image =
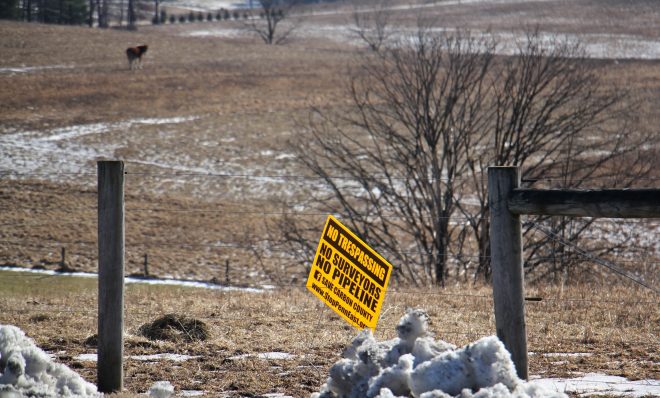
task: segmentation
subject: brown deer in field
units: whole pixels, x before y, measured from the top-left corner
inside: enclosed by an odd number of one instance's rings
[[[133,64],[136,63],[136,67],[142,68],[142,57],[146,52],[149,46],[145,45],[141,45],[136,47],[131,47],[126,50],[129,65],[129,69],[133,70],[134,68]]]

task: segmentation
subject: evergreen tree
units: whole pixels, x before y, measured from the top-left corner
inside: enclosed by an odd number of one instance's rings
[[[0,0],[0,19],[17,19],[20,14],[18,6],[18,0]]]

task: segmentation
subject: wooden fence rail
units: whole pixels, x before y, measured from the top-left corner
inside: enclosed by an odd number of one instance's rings
[[[490,167],[488,171],[489,207],[491,220],[490,225],[491,263],[497,335],[510,352],[519,377],[526,379],[528,375],[528,360],[524,304],[524,279],[520,214],[586,217],[636,218],[660,218],[660,189],[560,190],[520,189],[520,173],[518,167]]]

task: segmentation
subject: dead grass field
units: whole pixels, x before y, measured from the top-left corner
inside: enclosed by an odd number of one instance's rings
[[[23,73],[0,72],[0,131],[10,135],[28,131],[40,139],[62,128],[100,124],[115,126],[106,133],[80,136],[76,149],[95,147],[106,157],[124,159],[131,174],[127,176],[127,240],[129,273],[140,272],[144,254],[150,257],[150,271],[153,275],[203,279],[225,279],[225,262],[230,261],[230,280],[235,283],[260,283],[270,277],[246,252],[245,248],[267,238],[264,225],[276,217],[267,213],[291,210],[313,186],[307,180],[274,181],[240,178],[177,177],[175,173],[224,173],[241,175],[304,174],[288,156],[287,140],[294,139],[298,123],[306,117],[310,104],[328,107],[343,105],[344,71],[355,59],[356,49],[333,41],[297,39],[291,45],[270,47],[251,39],[204,38],[184,36],[188,31],[206,27],[206,23],[145,28],[132,32],[0,22],[0,68],[57,66]],[[13,152],[10,146],[2,148],[5,161],[38,174],[16,179],[3,179],[1,207],[10,210],[1,212],[0,262],[12,265],[57,267],[60,246],[67,247],[68,265],[78,270],[93,271],[95,267],[96,198],[94,192],[97,155],[71,161],[77,174],[66,174],[68,142],[60,140],[53,147],[55,154],[46,150],[35,160]],[[640,126],[655,130],[660,123],[660,75],[657,61],[592,61],[607,83],[630,87],[638,105]],[[123,49],[138,43],[150,43],[143,70],[128,71]],[[185,123],[121,125],[142,118],[191,118]],[[324,216],[310,217],[308,222],[322,224]],[[641,186],[652,186],[653,179],[641,182]],[[178,163],[182,169],[165,166]],[[277,282],[288,283],[293,277]]]
[[[127,392],[143,393],[157,380],[170,380],[177,390],[205,390],[212,396],[246,397],[278,392],[297,397],[307,396],[325,381],[329,367],[357,332],[300,286],[260,293],[222,292],[199,289],[128,285],[126,295],[125,385]],[[614,287],[608,290],[580,287],[561,289],[548,287],[528,289],[527,296],[543,298],[541,302],[527,302],[527,317],[530,355],[530,374],[545,377],[569,377],[579,373],[597,372],[626,377],[632,380],[660,378],[658,339],[659,314],[654,293],[627,287]],[[0,286],[2,322],[19,326],[42,347],[92,382],[96,377],[96,363],[77,359],[77,355],[96,352],[95,346],[85,342],[96,330],[96,285],[93,279],[62,277],[57,278],[0,271]],[[441,291],[403,289],[393,290],[387,293],[376,335],[378,339],[395,338],[394,326],[407,307],[422,307],[429,312],[436,337],[460,346],[495,332],[490,288],[454,286]],[[181,342],[151,341],[137,335],[138,327],[168,313],[176,313],[200,320],[209,326],[211,338],[204,342]],[[165,360],[146,362],[129,357],[159,353],[175,353],[197,357],[183,362]],[[291,359],[259,359],[253,355],[269,352],[291,353]],[[557,353],[584,353],[580,356],[557,356]],[[242,359],[231,359],[243,354],[254,354]]]
[[[106,149],[107,156],[127,160],[126,204],[127,274],[142,272],[143,254],[149,254],[149,272],[155,276],[230,282],[234,285],[280,284],[275,291],[257,294],[129,285],[127,295],[127,356],[168,352],[200,356],[184,363],[127,361],[126,386],[128,393],[144,393],[155,380],[171,380],[178,390],[205,390],[219,396],[254,396],[277,391],[300,398],[320,388],[330,366],[356,332],[301,288],[304,271],[281,260],[260,264],[245,249],[265,238],[267,222],[290,200],[288,183],[216,178],[172,178],[180,170],[149,164],[155,159],[162,163],[178,162],[186,173],[194,168],[240,174],[302,173],[286,155],[286,144],[311,105],[328,107],[344,105],[344,72],[359,50],[336,41],[301,36],[286,46],[269,47],[249,38],[190,37],[189,32],[210,27],[207,23],[142,27],[136,32],[0,22],[0,136],[30,131],[37,137],[47,136],[57,129],[95,124],[118,125],[106,133],[85,135],[79,145]],[[613,286],[532,286],[526,295],[544,298],[527,304],[530,348],[530,373],[545,377],[597,372],[637,379],[660,379],[658,296],[623,282]],[[67,248],[67,266],[92,273],[96,268],[96,157],[90,157],[75,167],[81,174],[54,173],[40,162],[33,175],[0,177],[0,266],[59,268],[60,247]],[[96,351],[84,342],[96,329],[96,290],[94,281],[0,273],[0,322],[20,326],[43,347],[93,382],[96,364],[73,359],[78,354]],[[439,22],[453,26],[512,28],[515,20],[526,20],[560,32],[633,34],[658,40],[658,9],[648,0],[631,7],[622,0],[574,2],[554,1],[524,5],[455,5],[436,10]],[[459,346],[494,332],[491,293],[487,287],[453,286],[443,290],[388,292],[377,337],[394,338],[394,326],[406,306],[424,307],[431,315],[436,336]],[[604,80],[603,86],[619,85],[630,88],[639,105],[639,126],[657,132],[660,120],[660,60],[591,60]],[[180,344],[153,342],[134,335],[140,325],[172,311],[196,317],[210,325],[212,336],[209,342]],[[128,71],[124,48],[147,42],[150,47],[141,70]],[[294,354],[291,360],[228,359],[234,355],[278,351]],[[33,163],[0,143],[0,157],[23,168]],[[191,118],[185,123],[122,125],[127,121],[145,118]],[[54,147],[62,152],[43,154],[49,163],[65,165],[67,147],[63,141]],[[315,17],[318,23],[344,23],[348,14]],[[584,352],[590,356],[556,358],[541,353]],[[294,186],[298,193],[313,188],[303,181]],[[9,72],[6,68],[37,67],[27,72]],[[321,228],[325,215],[308,217]],[[660,178],[660,156],[656,158],[655,178]],[[401,19],[411,21],[418,11],[410,11]],[[650,272],[657,275],[657,262]]]

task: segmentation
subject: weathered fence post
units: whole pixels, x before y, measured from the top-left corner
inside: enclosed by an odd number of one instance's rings
[[[97,382],[99,391],[105,393],[117,392],[123,389],[123,337],[124,273],[124,164],[120,161],[99,161],[97,165],[98,173],[98,258],[99,265],[98,276],[98,347]]]
[[[490,230],[492,279],[497,336],[504,344],[510,353],[519,377],[526,380],[528,376],[528,364],[524,303],[524,282],[522,256],[522,238],[520,216],[509,211],[508,206],[508,201],[513,192],[520,184],[520,175],[517,167],[489,167],[488,174],[489,208],[491,217]]]

